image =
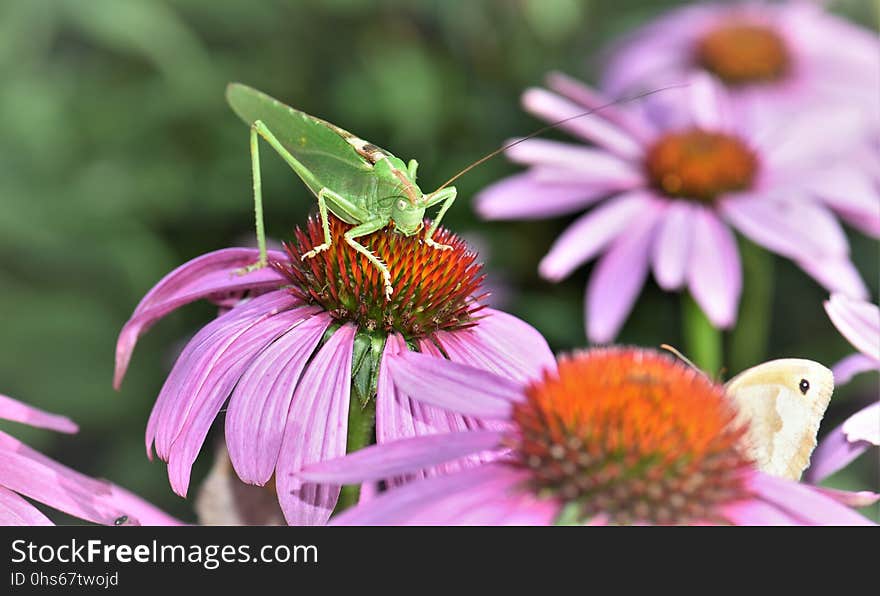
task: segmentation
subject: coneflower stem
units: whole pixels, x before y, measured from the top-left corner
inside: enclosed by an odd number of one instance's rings
[[[731,374],[744,370],[765,360],[769,335],[774,289],[774,268],[775,264],[773,255],[745,239],[740,239],[739,248],[742,257],[744,285],[737,325],[731,334],[729,346],[729,363],[732,369]]]
[[[691,296],[683,293],[682,298],[682,330],[685,346],[685,354],[701,369],[714,379],[721,371],[723,360],[722,332],[715,328]]]
[[[375,399],[368,401],[364,407],[358,400],[352,400],[349,407],[347,446],[346,453],[352,453],[372,443],[375,414]],[[347,485],[342,487],[340,495],[335,511],[337,513],[357,504],[360,496],[360,485]]]

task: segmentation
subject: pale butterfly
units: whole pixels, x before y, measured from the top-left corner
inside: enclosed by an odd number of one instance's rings
[[[760,364],[744,371],[725,384],[726,392],[735,402],[738,408],[738,420],[748,423],[747,452],[756,462],[760,470],[772,475],[797,480],[809,463],[810,457],[817,444],[817,432],[834,390],[834,381],[832,371],[817,362],[803,359],[779,359]]]
[[[726,393],[735,403],[738,411],[737,422],[749,425],[746,440],[746,451],[762,472],[797,481],[809,463],[810,457],[817,444],[817,432],[833,392],[834,382],[832,371],[817,362],[804,359],[780,359],[763,363],[743,371],[725,384]],[[700,370],[675,349],[664,344],[663,348],[672,352],[696,369]]]

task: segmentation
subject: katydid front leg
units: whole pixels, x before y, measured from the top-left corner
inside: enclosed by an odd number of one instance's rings
[[[329,229],[328,215],[325,196],[337,201],[345,201],[345,199],[330,189],[324,187],[319,192],[317,196],[319,211],[324,237],[324,242],[302,255],[301,260],[315,257],[317,254],[330,248],[332,244],[332,238]]]
[[[393,292],[390,273],[386,265],[367,248],[355,241],[355,238],[373,233],[385,227],[388,222],[378,219],[365,222],[350,229],[344,235],[345,240],[353,249],[362,254],[381,272],[385,288],[386,299],[390,299]]]
[[[262,207],[261,184],[261,174],[259,156],[259,137],[256,128],[252,126],[250,136],[250,147],[252,167],[254,202],[255,223],[259,255],[258,261],[239,270],[238,274],[246,274],[266,266],[267,264],[267,251]]]
[[[451,250],[453,246],[437,243],[432,239],[433,235],[439,227],[440,223],[446,212],[451,206],[457,195],[457,191],[455,187],[448,187],[432,194],[426,205],[426,209],[438,203],[442,202],[442,206],[427,232],[424,239],[426,244],[431,247],[440,250]]]

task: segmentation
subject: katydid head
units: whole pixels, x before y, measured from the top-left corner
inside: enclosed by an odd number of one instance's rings
[[[397,158],[391,157],[383,161],[388,166],[390,174],[396,179],[396,186],[399,190],[400,195],[394,198],[391,215],[396,231],[406,236],[414,235],[421,229],[427,202],[420,189],[410,177],[409,171],[404,163]]]

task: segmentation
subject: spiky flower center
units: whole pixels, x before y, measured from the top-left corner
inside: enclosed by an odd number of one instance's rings
[[[513,416],[518,430],[511,440],[517,457],[514,464],[531,470],[531,488],[540,494],[549,494],[575,506],[583,521],[597,514],[607,515],[612,523],[680,524],[721,521],[717,506],[746,497],[742,471],[751,465],[739,447],[745,429],[734,425],[735,413],[720,387],[694,370],[659,353],[642,349],[595,349],[561,358],[557,372],[547,374],[527,388],[525,401],[515,405]]]
[[[768,26],[742,21],[725,23],[711,31],[698,40],[695,50],[695,56],[698,64],[718,77],[730,86],[738,86],[775,81],[783,78],[790,69],[790,54],[786,43],[778,33]]]
[[[647,173],[655,188],[669,196],[686,198],[711,204],[723,193],[747,190],[753,184],[758,168],[758,160],[753,151],[738,137],[728,134],[706,131],[696,127],[684,131],[669,133],[661,137],[648,151],[644,162]]]
[[[439,250],[423,242],[423,233],[405,237],[389,226],[372,234],[357,238],[357,242],[366,247],[388,267],[394,291],[390,299],[386,299],[382,275],[377,267],[345,241],[344,233],[353,227],[331,216],[329,224],[332,240],[332,247],[310,258],[301,257],[323,242],[323,232],[318,217],[311,217],[304,229],[296,228],[294,241],[284,244],[290,260],[272,264],[291,280],[291,291],[307,301],[318,304],[340,322],[354,322],[364,331],[399,332],[409,339],[425,337],[436,331],[461,329],[475,324],[475,314],[481,308],[476,295],[484,278],[477,257],[458,236],[443,228],[438,229],[433,238],[438,243],[451,246],[451,250]]]

